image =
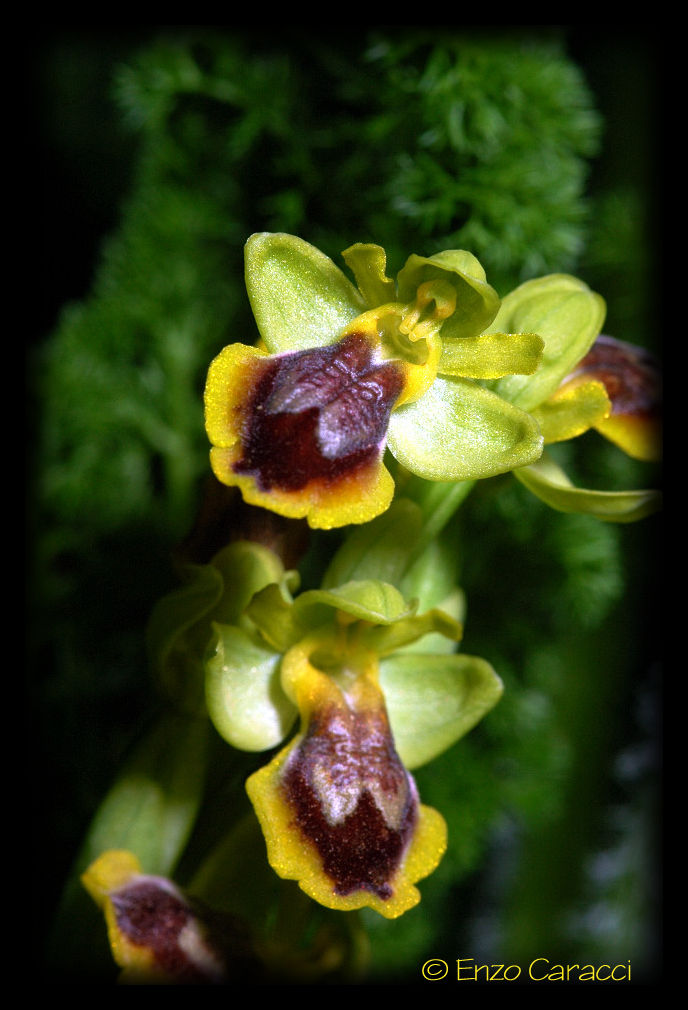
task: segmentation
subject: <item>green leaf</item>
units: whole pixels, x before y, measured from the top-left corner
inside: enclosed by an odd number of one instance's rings
[[[487,283],[485,272],[477,258],[465,250],[447,250],[428,257],[411,255],[398,275],[398,296],[401,301],[413,302],[419,285],[435,279],[449,282],[456,292],[456,307],[453,315],[444,321],[442,328],[442,338],[463,338],[477,335],[484,331],[494,318],[498,310],[500,301],[496,291]]]
[[[49,940],[47,958],[56,977],[70,968],[78,968],[83,978],[98,970],[99,963],[110,966],[110,954],[94,939],[101,936],[102,919],[81,883],[80,876],[94,860],[111,848],[128,850],[137,856],[145,873],[172,876],[195,824],[203,797],[207,766],[210,723],[207,718],[188,718],[166,711],[138,743],[96,812],[63,890]]]
[[[275,746],[283,740],[293,724],[297,714],[296,708],[283,692],[279,678],[280,654],[257,643],[242,629],[227,625],[213,624],[214,638],[205,664],[206,674],[206,698],[209,714],[220,735],[236,748],[246,751],[262,751]]]
[[[505,297],[489,332],[525,332],[538,334],[544,341],[542,364],[532,376],[510,375],[495,381],[490,387],[501,396],[526,410],[539,405],[555,390],[587,352],[600,332],[605,318],[606,308],[604,300],[576,277],[563,274],[555,274],[525,282]]]
[[[635,490],[616,492],[595,491],[575,487],[563,471],[549,458],[544,457],[536,463],[513,472],[517,479],[535,495],[551,507],[562,512],[587,514],[604,521],[624,523],[637,521],[659,510],[662,500],[661,493],[655,490]]]
[[[187,840],[201,803],[207,758],[208,719],[193,719],[169,713],[163,715],[138,745],[101,805],[91,825],[77,864],[83,869],[106,849],[128,849],[138,857],[146,873],[171,875]]]
[[[473,728],[497,702],[502,694],[503,686],[490,664],[480,658],[458,654],[448,655],[404,653],[382,659],[380,666],[380,681],[385,697],[392,730],[399,755],[406,766],[411,769],[427,763],[452,745]]]
[[[249,238],[245,246],[246,287],[258,328],[269,352],[278,353],[328,345],[334,342],[347,325],[365,310],[366,306],[359,292],[334,262],[316,248],[298,237],[281,233],[257,233]]]
[[[459,481],[488,477],[534,462],[541,455],[542,439],[538,426],[531,416],[472,381],[438,377],[425,395],[419,400],[401,407],[391,415],[387,443],[396,459],[415,474],[428,480]]]

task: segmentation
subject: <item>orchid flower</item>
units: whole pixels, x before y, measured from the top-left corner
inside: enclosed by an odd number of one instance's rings
[[[479,262],[469,252],[449,250],[430,257],[410,256],[395,282],[386,277],[386,254],[380,246],[357,243],[342,254],[354,275],[356,286],[330,258],[300,238],[284,234],[255,234],[246,244],[246,286],[263,345],[229,344],[210,365],[205,394],[205,413],[212,469],[222,483],[239,486],[246,501],[294,518],[306,517],[312,527],[327,528],[368,521],[388,508],[394,493],[394,481],[383,461],[385,446],[408,471],[430,481],[462,481],[495,475],[536,461],[542,452],[542,436],[532,416],[487,388],[482,381],[516,373],[532,374],[538,367],[543,344],[535,332],[486,332],[499,309],[499,299]]]

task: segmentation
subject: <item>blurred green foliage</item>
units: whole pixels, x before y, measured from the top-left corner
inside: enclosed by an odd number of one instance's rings
[[[333,256],[356,240],[382,243],[395,272],[409,254],[462,246],[477,255],[500,294],[531,275],[576,271],[609,300],[608,333],[656,348],[648,244],[647,105],[618,102],[618,88],[640,96],[651,72],[643,43],[587,44],[563,29],[457,33],[447,28],[375,30],[340,35],[162,28],[118,38],[64,33],[45,46],[39,77],[46,143],[66,174],[84,164],[80,197],[107,234],[92,274],[32,355],[30,392],[36,413],[31,473],[31,687],[42,738],[38,831],[54,843],[37,885],[46,919],[80,835],[114,769],[153,705],[144,654],[144,623],[156,598],[173,582],[169,553],[192,519],[208,464],[200,398],[207,364],[225,343],[255,336],[243,282],[243,243],[252,231],[291,231]],[[648,690],[648,641],[638,641],[637,616],[648,581],[648,533],[552,513],[509,479],[483,483],[444,533],[446,549],[458,551],[468,606],[465,651],[488,657],[506,682],[505,698],[481,727],[417,777],[423,798],[447,816],[452,846],[438,873],[423,885],[423,904],[396,924],[367,919],[380,975],[415,980],[425,957],[581,957],[580,944],[608,959],[609,937],[589,910],[604,901],[610,916],[630,916],[638,929],[618,959],[651,955],[651,879],[637,850],[601,886],[586,860],[602,844],[619,853],[622,830],[603,821],[612,799],[633,826],[650,824],[637,785],[649,767],[614,779],[612,762],[629,737],[652,743],[654,729],[634,722],[637,698]],[[566,451],[572,474],[639,486],[650,478],[588,435]],[[46,230],[44,251],[79,258],[75,237]],[[601,93],[595,94],[571,49],[580,50]],[[618,157],[632,129],[633,159]],[[612,106],[606,119],[599,113],[599,95]]]

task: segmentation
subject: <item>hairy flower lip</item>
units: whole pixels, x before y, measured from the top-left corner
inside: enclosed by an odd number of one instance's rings
[[[329,438],[329,459],[318,446],[318,425],[321,420],[325,436],[333,419],[316,402],[324,398],[324,390],[307,389],[309,408],[299,414],[292,409],[293,379],[275,390],[273,378],[282,369],[295,368],[297,373],[304,358],[295,358],[296,354],[325,356],[320,364],[337,355],[337,347],[305,350],[271,357],[261,350],[235,343],[225,348],[210,365],[205,394],[206,427],[211,444],[210,460],[214,474],[223,484],[238,486],[246,502],[295,519],[306,518],[310,525],[326,529],[351,523],[364,523],[387,508],[395,491],[392,479],[381,460],[384,444],[370,445],[371,437],[362,439],[357,425],[350,426],[339,439]],[[263,409],[251,412],[260,378],[265,378],[264,397],[278,392],[271,406],[287,406],[285,413],[268,413]],[[388,399],[396,395],[399,379],[391,362],[384,374]],[[320,380],[327,387],[333,378],[320,368]],[[373,372],[374,385],[379,382],[380,372]],[[370,368],[377,368],[370,354]],[[351,450],[346,456],[347,442]]]
[[[385,709],[360,713],[355,710],[330,706],[313,717],[302,742],[292,752],[284,770],[281,788],[286,801],[295,814],[295,823],[318,851],[325,872],[333,881],[336,894],[346,896],[358,890],[369,891],[383,900],[391,899],[393,892],[390,881],[404,856],[418,819],[418,796],[412,779],[404,769],[394,748]]]
[[[446,847],[446,823],[436,811],[420,805],[414,780],[404,767],[395,748],[383,696],[378,681],[378,664],[375,655],[356,646],[338,657],[344,668],[334,678],[312,665],[312,657],[321,650],[325,641],[320,633],[293,646],[282,660],[282,683],[301,713],[301,731],[272,761],[249,778],[246,787],[265,835],[269,861],[279,876],[297,880],[304,891],[325,906],[346,911],[369,906],[390,919],[401,914],[421,900],[414,883],[434,870]]]
[[[247,405],[242,434],[242,455],[234,465],[235,473],[253,474],[261,491],[268,491],[275,487],[289,491],[301,490],[312,481],[334,482],[344,473],[352,473],[378,456],[385,438],[389,416],[402,388],[404,377],[394,362],[375,363],[370,345],[362,334],[352,333],[339,343],[328,347],[282,355],[258,364],[253,393]]]

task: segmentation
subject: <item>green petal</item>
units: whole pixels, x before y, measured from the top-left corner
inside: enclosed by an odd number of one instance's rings
[[[206,662],[206,698],[209,714],[220,735],[236,748],[246,751],[262,751],[275,746],[283,740],[296,719],[297,711],[282,689],[279,677],[280,654],[257,644],[242,630],[232,626],[214,624],[214,640]]]
[[[435,608],[420,614],[414,614],[385,625],[367,629],[360,635],[361,641],[379,656],[386,656],[405,648],[409,648],[418,643],[425,643],[432,635],[430,651],[450,652],[455,650],[457,642],[461,639],[463,631],[462,624],[442,608]],[[437,638],[448,644],[441,650],[437,648]]]
[[[316,248],[298,237],[280,233],[256,233],[249,238],[245,246],[246,287],[258,328],[269,351],[276,354],[332,344],[348,324],[365,310],[366,306],[359,292],[334,262]]]
[[[388,446],[398,461],[413,473],[428,480],[469,480],[491,476],[534,462],[541,455],[542,439],[538,426],[531,416],[472,381],[438,377],[431,388],[421,399],[398,409],[391,416],[388,437]]]
[[[331,590],[312,590],[302,593],[294,603],[294,613],[305,630],[313,630],[332,618],[332,611],[337,610],[364,621],[377,625],[387,625],[411,615],[415,609],[408,604],[399,591],[392,585],[376,580],[363,580],[350,582]]]
[[[286,652],[299,638],[302,630],[295,617],[292,598],[288,584],[284,581],[280,584],[270,584],[255,595],[246,609],[245,616],[252,626],[256,629],[271,648],[280,653]]]
[[[639,520],[661,508],[661,493],[654,490],[636,490],[620,492],[606,492],[575,488],[564,472],[551,459],[543,457],[538,463],[513,472],[517,479],[535,495],[551,507],[559,511],[588,514],[605,521],[624,523]]]
[[[447,250],[428,257],[411,255],[398,275],[398,297],[401,302],[412,302],[420,285],[430,280],[439,279],[448,281],[456,291],[457,299],[455,312],[442,324],[442,338],[463,338],[477,335],[487,328],[495,317],[500,303],[498,294],[486,281],[485,272],[478,260],[471,253],[461,250]]]
[[[490,331],[537,333],[544,341],[542,364],[532,376],[510,375],[496,381],[491,387],[501,396],[526,410],[539,405],[552,393],[587,352],[600,332],[605,317],[606,307],[603,299],[574,276],[556,274],[528,281],[507,295],[503,300]]]
[[[443,329],[442,351],[438,371],[443,374],[479,379],[492,379],[512,374],[533,374],[541,362],[544,343],[538,335],[531,333],[493,333],[453,340],[447,339]]]
[[[386,253],[383,247],[373,244],[357,243],[343,252],[342,257],[354,274],[359,289],[368,307],[374,308],[396,300],[395,282],[386,276]]]
[[[503,685],[491,666],[481,658],[458,654],[446,656],[436,655],[401,654],[382,660],[380,666],[380,683],[384,693],[396,748],[406,768],[412,769],[429,762],[467,733],[498,701],[502,693]]]

